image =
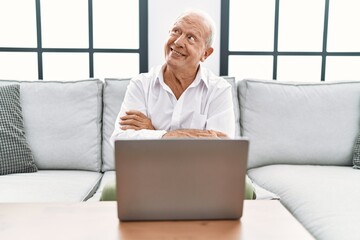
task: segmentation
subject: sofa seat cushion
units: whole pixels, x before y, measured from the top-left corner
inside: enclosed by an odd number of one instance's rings
[[[35,173],[30,173],[12,174],[4,176],[0,176],[0,202],[78,202],[86,200],[93,195],[99,184],[102,176],[102,174],[97,172],[83,171],[57,170],[40,170]]]
[[[116,176],[115,171],[106,171],[104,174],[99,187],[93,197],[92,197],[87,201],[111,201],[115,199],[116,199],[116,189],[115,191],[116,186],[115,181],[116,183]],[[262,190],[261,188],[257,186],[255,187],[252,183],[248,177],[246,177],[245,196],[246,199],[254,199],[255,197],[254,193],[258,193],[257,192],[256,190],[260,189],[260,191],[262,198],[260,199],[274,199],[272,195],[265,194],[263,193],[267,190]],[[108,192],[104,194],[104,190]]]
[[[316,239],[332,240],[345,239],[349,240],[354,239],[359,239],[358,224],[360,217],[360,211],[358,211],[358,204],[360,197],[360,177],[359,170],[354,169],[350,166],[326,166],[296,165],[271,165],[252,169],[248,171],[249,176],[258,184],[262,187],[280,196],[281,201],[294,216],[314,235]]]
[[[89,199],[86,201],[100,201],[102,194],[102,192],[105,186],[110,183],[110,184],[115,182],[116,180],[116,178],[115,171],[106,171],[104,173],[99,186],[94,195]]]

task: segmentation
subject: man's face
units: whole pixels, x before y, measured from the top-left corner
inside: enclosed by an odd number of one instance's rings
[[[201,17],[194,15],[188,15],[177,20],[169,32],[169,37],[164,47],[165,49],[165,58],[167,65],[174,67],[178,67],[188,69],[192,69],[197,68],[200,62],[205,60],[213,51],[212,48],[207,46],[206,42],[208,38],[209,34],[209,30],[207,25],[206,25]]]

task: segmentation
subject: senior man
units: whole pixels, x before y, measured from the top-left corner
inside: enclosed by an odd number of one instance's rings
[[[235,125],[231,87],[224,79],[216,76],[201,65],[213,52],[212,46],[215,28],[212,20],[204,13],[196,11],[189,11],[180,15],[170,29],[168,38],[164,46],[165,58],[165,64],[151,69],[149,73],[142,74],[132,79],[115,124],[115,128],[111,139],[118,138],[143,138],[182,137],[234,137]]]
[[[215,75],[201,64],[215,51],[212,46],[215,32],[215,26],[213,21],[206,13],[199,11],[187,11],[177,18],[169,31],[169,35],[164,47],[165,57],[165,64],[151,69],[149,73],[141,74],[131,80],[119,113],[116,119],[114,131],[110,139],[112,145],[116,138],[143,139],[171,138],[175,137],[190,138],[202,137],[207,138],[233,138],[235,134],[235,120],[233,106],[231,85],[224,79]],[[102,200],[114,200],[114,186],[103,189]],[[246,198],[253,198],[254,192],[249,180],[247,180],[246,193]]]

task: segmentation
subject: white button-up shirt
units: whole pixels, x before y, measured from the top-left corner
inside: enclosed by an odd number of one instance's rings
[[[232,139],[235,135],[235,121],[232,98],[232,92],[231,85],[224,79],[216,76],[204,67],[201,64],[195,79],[192,83],[182,94],[178,100],[170,88],[165,84],[163,76],[163,67],[161,66],[151,69],[149,73],[141,74],[131,80],[119,113],[115,122],[115,129],[109,141],[113,143],[115,139],[123,138],[140,139],[155,139],[160,138],[168,131],[180,129],[189,129],[214,130],[222,132],[226,134]],[[136,110],[141,112],[151,119],[153,125],[156,130],[149,130],[145,129],[141,130],[121,130],[119,122],[121,117],[125,115],[128,110]]]

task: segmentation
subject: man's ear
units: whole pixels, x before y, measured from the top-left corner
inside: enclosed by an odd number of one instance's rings
[[[213,53],[214,49],[211,47],[209,47],[209,49],[208,47],[204,53],[203,57],[201,58],[201,62],[203,62]]]

